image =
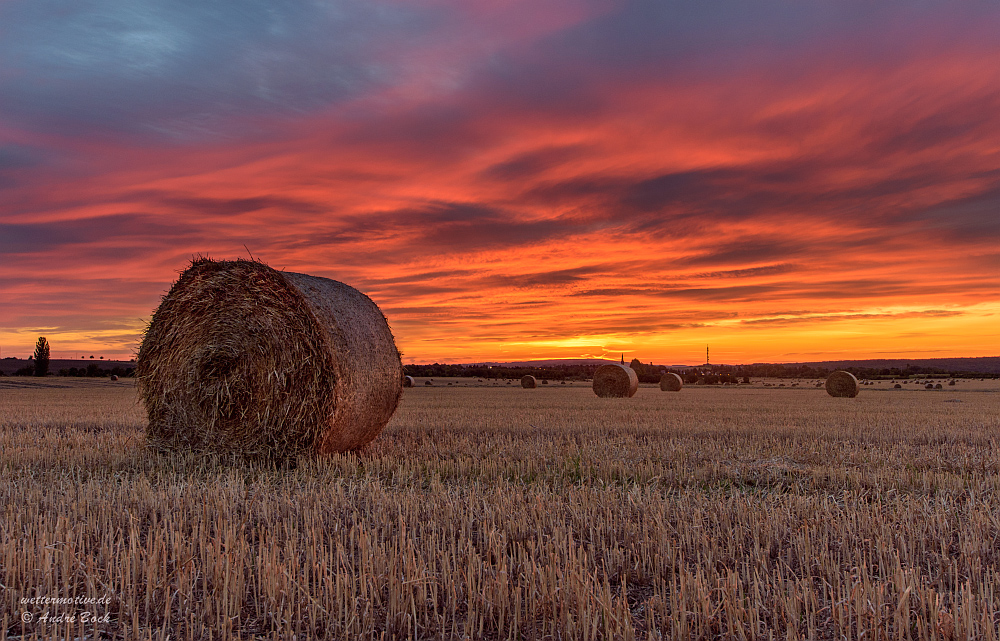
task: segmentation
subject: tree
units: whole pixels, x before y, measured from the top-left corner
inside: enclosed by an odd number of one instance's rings
[[[645,367],[636,357],[630,362],[629,367],[635,371],[637,375],[645,374]]]
[[[35,351],[33,355],[35,363],[34,368],[34,375],[40,377],[46,376],[48,372],[50,356],[50,348],[45,337],[39,337],[35,347]]]

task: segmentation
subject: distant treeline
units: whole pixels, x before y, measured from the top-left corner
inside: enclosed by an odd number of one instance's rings
[[[673,372],[679,374],[686,384],[728,384],[749,383],[751,378],[802,378],[825,379],[834,369],[788,364],[719,365],[692,367],[672,367],[650,363],[646,364],[634,360],[629,364],[636,372],[641,382],[658,383],[663,372]],[[404,365],[405,374],[417,377],[470,377],[488,379],[519,379],[527,374],[542,380],[590,380],[600,364],[582,364],[535,367],[522,366],[516,367],[473,365],[458,365],[434,363],[426,365]],[[996,378],[997,374],[985,374],[981,372],[955,371],[932,367],[908,366],[903,368],[879,368],[849,367],[843,368],[860,379],[945,377],[954,378]]]
[[[404,365],[405,374],[417,377],[469,377],[487,379],[500,379],[517,380],[526,375],[530,375],[540,380],[573,380],[582,381],[592,379],[595,371],[601,364],[581,364],[538,367],[519,366],[515,367],[471,365],[453,365],[436,363],[428,365]],[[667,371],[674,371],[683,377],[686,383],[693,384],[700,381],[707,384],[738,383],[737,377],[730,372],[720,372],[687,368],[679,369],[633,361],[630,365],[636,372],[640,382],[658,383],[662,374]]]
[[[842,369],[850,372],[860,379],[905,378],[917,377],[984,378],[995,378],[997,374],[986,374],[982,372],[951,370],[945,368],[908,365],[905,367],[879,368],[847,366]],[[739,376],[748,376],[760,378],[824,378],[836,369],[792,364],[752,364],[754,365],[720,366],[711,368],[718,373],[732,373]]]
[[[59,369],[59,376],[80,377],[107,377],[113,375],[121,377],[130,377],[134,376],[134,368],[130,368],[114,367],[110,369],[102,369],[95,362],[84,368],[71,367],[67,369]]]
[[[584,380],[593,376],[593,372],[600,365],[572,365],[541,367],[517,367],[466,365],[455,365],[434,363],[427,365],[404,365],[404,371],[406,375],[423,377],[471,377],[487,379],[519,379],[528,374],[540,379],[563,380]]]
[[[67,377],[107,377],[114,375],[121,377],[130,377],[134,376],[134,368],[130,368],[114,367],[110,369],[100,368],[95,362],[85,367],[71,367],[67,369],[60,369],[57,375]],[[15,376],[35,376],[35,370],[33,365],[16,370],[12,375]],[[5,375],[0,371],[0,376]]]

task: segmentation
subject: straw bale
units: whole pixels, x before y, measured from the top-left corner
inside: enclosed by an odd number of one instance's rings
[[[526,375],[521,378],[521,384],[522,388],[528,389],[532,389],[536,388],[537,383],[535,377],[530,375]]]
[[[137,384],[149,418],[147,437],[155,449],[209,451],[280,460],[306,452],[330,453],[358,449],[376,437],[394,413],[401,395],[402,365],[388,323],[377,306],[366,295],[343,283],[313,276],[277,271],[257,261],[215,261],[203,258],[193,261],[166,295],[150,321],[136,359]]]
[[[414,387],[415,382],[412,376],[407,375],[403,377],[403,381],[402,383],[403,387]]]
[[[593,383],[593,390],[599,397],[620,397],[624,398],[633,396],[638,388],[638,379],[636,373],[631,367],[618,363],[611,363],[598,367],[594,374]]]
[[[683,380],[677,373],[669,372],[662,375],[660,379],[659,384],[661,391],[680,391],[683,385]]]
[[[859,385],[858,381],[854,375],[845,371],[835,371],[829,375],[826,381],[826,389],[829,395],[835,397],[856,397],[859,391]]]

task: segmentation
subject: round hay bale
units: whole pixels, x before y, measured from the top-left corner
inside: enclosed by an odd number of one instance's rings
[[[537,383],[535,377],[530,375],[526,375],[521,378],[521,384],[522,388],[528,389],[532,389],[536,388]]]
[[[829,395],[835,397],[856,397],[859,391],[859,385],[858,381],[853,374],[845,371],[835,371],[828,376],[825,386]]]
[[[934,389],[943,389],[942,384],[940,383],[938,383],[934,385]]]
[[[925,385],[925,389],[934,389],[934,384],[932,383],[926,383]]]
[[[403,377],[402,386],[407,388],[414,387],[415,382],[412,376],[407,375]]]
[[[118,381],[119,379],[120,378],[116,375],[111,375],[110,378],[111,381]]]
[[[902,389],[902,385],[898,383],[897,383],[892,387],[895,389]]]
[[[433,386],[433,382],[429,380],[428,380],[423,384],[426,386]]]
[[[617,363],[612,363],[600,366],[595,372],[592,385],[595,394],[601,397],[618,397],[625,398],[633,396],[638,388],[638,379],[634,370],[629,366]]]
[[[683,380],[678,374],[670,372],[662,375],[660,379],[659,384],[661,391],[680,391],[683,385]]]
[[[297,273],[279,272],[257,261],[197,259],[180,275],[153,315],[137,355],[136,370],[139,392],[150,418],[147,433],[150,444],[159,449],[209,451],[280,460],[310,451],[329,453],[358,449],[375,438],[395,412],[402,391],[402,365],[388,323],[375,303],[356,289],[336,281]]]

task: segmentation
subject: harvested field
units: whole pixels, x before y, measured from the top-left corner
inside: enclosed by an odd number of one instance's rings
[[[645,639],[662,638],[995,638],[1000,617],[1000,520],[1000,392],[995,381],[928,392],[913,384],[892,392],[864,389],[856,399],[831,399],[823,389],[693,386],[674,396],[644,385],[632,399],[598,399],[587,385],[550,385],[525,395],[515,386],[446,387],[444,379],[405,390],[399,409],[382,434],[361,453],[299,459],[296,466],[277,469],[148,452],[144,444],[144,416],[130,381],[7,379],[0,380],[0,618],[9,636],[80,637],[176,639],[241,638]],[[80,597],[110,601],[88,606],[21,604],[22,597]],[[40,622],[44,613],[78,613],[75,624]],[[82,611],[108,621],[80,624]]]

